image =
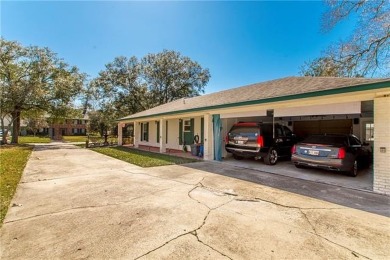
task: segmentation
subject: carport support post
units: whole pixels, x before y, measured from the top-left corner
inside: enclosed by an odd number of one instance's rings
[[[134,127],[133,131],[134,131],[133,143],[135,148],[138,148],[138,141],[139,143],[138,139],[140,135],[138,132],[139,126],[138,128],[138,123],[140,122],[134,121]]]
[[[213,141],[213,130],[212,132],[213,127],[212,116],[209,114],[205,114],[204,117],[204,160],[213,160],[214,156]]]
[[[120,122],[118,124],[118,138],[117,143],[118,141],[118,146],[122,146],[123,142],[123,127],[124,123]]]
[[[389,135],[390,127],[390,118],[389,114],[390,102],[390,95],[379,97],[374,99],[374,166],[374,173],[373,190],[376,192],[385,194],[390,195],[390,133]]]
[[[161,153],[165,153],[166,151],[166,120],[164,119],[160,119],[159,130],[160,137],[159,135],[160,154]]]

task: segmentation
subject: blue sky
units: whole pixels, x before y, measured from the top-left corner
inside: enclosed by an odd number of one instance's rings
[[[211,78],[205,89],[207,93],[288,76],[298,75],[300,67],[305,61],[318,57],[327,46],[349,35],[353,27],[353,22],[345,21],[328,34],[321,33],[321,18],[325,7],[322,1],[274,1],[240,2],[181,2],[81,1],[1,1],[1,35],[7,40],[15,40],[25,45],[35,45],[48,47],[70,64],[78,66],[81,71],[95,78],[105,64],[113,60],[116,56],[134,56],[141,58],[147,54],[160,52],[164,49],[179,51],[183,55],[191,58],[210,70]]]

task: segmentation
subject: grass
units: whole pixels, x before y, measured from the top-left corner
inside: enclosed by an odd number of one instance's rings
[[[168,165],[177,164],[182,164],[186,163],[197,162],[198,161],[194,159],[182,158],[168,155],[149,152],[145,151],[135,150],[127,148],[121,147],[98,147],[96,148],[92,148],[91,150],[98,152],[123,161],[143,167],[151,167]]]
[[[10,205],[10,202],[15,192],[28,159],[33,147],[27,146],[5,146],[0,149],[0,189],[0,196],[1,200],[0,205],[0,227],[2,224],[4,219]]]
[[[88,137],[86,136],[63,136],[63,141],[68,142],[83,142],[85,143]],[[89,138],[90,142],[99,142],[103,143],[104,141],[104,137],[96,136],[90,136]],[[110,137],[110,135],[107,139],[108,142],[111,143],[117,143],[117,138],[115,137]]]
[[[63,141],[68,142],[83,142],[85,143],[87,139],[87,136],[63,136],[62,139],[63,137]]]
[[[50,138],[46,136],[47,137],[33,136],[19,136],[19,144],[34,143],[49,143],[51,142]]]

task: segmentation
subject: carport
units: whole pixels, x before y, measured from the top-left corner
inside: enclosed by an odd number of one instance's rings
[[[371,151],[373,144],[373,100],[369,101],[359,101],[331,104],[313,105],[298,107],[288,107],[249,112],[221,114],[222,122],[222,133],[224,137],[235,122],[272,122],[287,126],[296,134],[298,140],[301,140],[312,134],[334,133],[341,134],[347,134],[352,133],[357,136],[363,141],[369,143]],[[272,166],[266,165],[261,161],[250,159],[237,161],[232,158],[231,154],[223,150],[223,162],[230,165],[275,174],[345,187],[361,190],[366,190],[373,191],[373,168],[364,169],[360,169],[358,177],[352,178],[342,173],[328,171],[317,169],[297,169],[287,160],[279,161],[276,165]]]

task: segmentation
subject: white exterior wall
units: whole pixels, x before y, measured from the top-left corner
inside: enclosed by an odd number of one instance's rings
[[[374,98],[374,183],[373,188],[375,192],[386,194],[390,195],[390,128],[390,97],[386,97]]]
[[[138,122],[135,124],[137,128],[137,131],[134,132],[135,139],[138,141],[138,145],[145,145],[149,146],[158,147],[160,146],[158,142],[157,141],[157,125],[155,120],[151,121],[146,121]],[[149,123],[149,130],[148,128],[149,134],[149,141],[142,141],[140,140],[141,134],[141,125],[139,125],[143,123]]]
[[[205,114],[204,117],[204,136],[205,140],[204,147],[204,160],[214,160],[214,148],[213,129],[212,116],[209,114]]]
[[[149,121],[149,140],[148,145],[156,147],[159,147],[159,144],[157,138],[157,126],[156,121]]]
[[[197,135],[199,136],[199,142],[201,142],[201,117],[194,117],[194,136]]]
[[[165,147],[168,149],[172,149],[181,150],[184,148],[179,143],[179,118],[176,119],[171,119],[167,120],[168,122],[168,142]],[[152,121],[144,121],[139,123],[144,123],[149,122],[149,142],[144,141],[140,141],[141,130],[141,126],[137,124],[137,133],[136,137],[139,145],[145,145],[149,146],[160,147],[160,145],[157,141],[157,125],[154,120]],[[194,135],[199,135],[201,138],[201,117],[187,117],[190,118],[194,118]],[[190,145],[187,145],[188,151],[190,151]],[[182,119],[188,119],[186,117]],[[165,128],[165,122],[163,127]],[[160,134],[161,136],[161,131]],[[165,135],[164,138],[165,140]]]
[[[168,142],[166,146],[166,148],[173,149],[181,150],[183,146],[179,145],[179,119],[171,119],[166,121],[168,121]]]
[[[165,153],[166,151],[166,120],[164,119],[160,119],[159,122],[159,136],[156,138],[159,138],[159,143],[160,153]]]

